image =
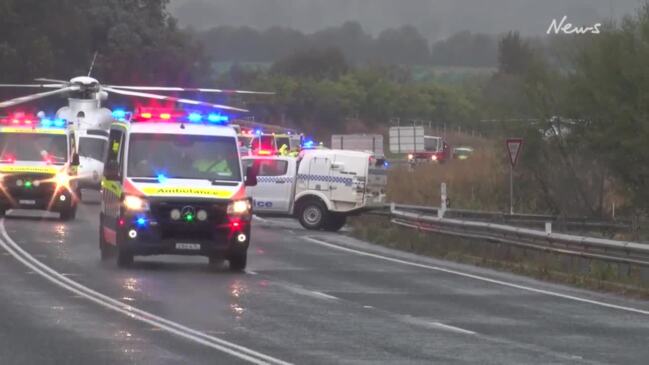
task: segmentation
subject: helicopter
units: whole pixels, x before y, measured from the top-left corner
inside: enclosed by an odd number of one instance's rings
[[[42,78],[34,79],[39,83],[33,84],[0,84],[0,88],[22,88],[53,89],[7,100],[0,102],[0,109],[12,107],[44,98],[57,95],[68,95],[68,105],[60,108],[56,113],[56,118],[67,122],[76,132],[76,145],[80,155],[79,178],[79,190],[77,194],[81,196],[81,188],[99,189],[101,177],[103,173],[103,160],[108,140],[108,131],[112,122],[123,117],[117,114],[123,112],[102,107],[102,102],[107,100],[110,93],[120,95],[172,102],[199,107],[208,107],[233,112],[248,113],[246,109],[225,105],[152,93],[157,91],[168,92],[190,92],[250,95],[271,95],[275,93],[240,90],[231,90],[207,88],[193,88],[150,86],[102,85],[97,79],[90,77],[90,71],[88,76],[78,76],[67,81],[58,79]]]

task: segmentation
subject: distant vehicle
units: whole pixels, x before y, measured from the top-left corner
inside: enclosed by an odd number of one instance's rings
[[[283,151],[294,151],[298,152],[301,149],[302,135],[298,134],[263,133],[255,133],[250,142],[249,149],[251,155],[270,156],[279,154]]]
[[[349,150],[367,152],[371,152],[377,155],[384,155],[383,136],[379,134],[336,134],[331,136],[331,148],[334,149]]]
[[[372,154],[376,159],[376,166],[387,166],[387,161],[384,152],[384,148],[383,135],[379,134],[338,134],[336,135],[332,135],[331,142],[331,148],[336,149],[366,152]]]
[[[424,136],[424,151],[414,151],[408,154],[408,160],[411,162],[428,161],[440,163],[445,163],[450,158],[451,150],[450,146],[442,137],[430,136]]]
[[[465,160],[469,158],[474,152],[474,148],[468,147],[463,146],[461,147],[453,148],[453,158],[456,159],[461,160]]]
[[[270,134],[260,134],[253,137],[250,143],[250,154],[257,156],[271,156],[277,154],[278,148],[274,136]]]
[[[304,150],[298,158],[279,156],[251,156],[243,159],[244,166],[254,167],[258,171],[257,186],[248,188],[248,194],[252,198],[255,213],[261,215],[295,216],[305,228],[312,230],[324,229],[330,231],[336,231],[343,227],[348,216],[360,213],[370,208],[383,205],[385,198],[385,190],[387,183],[387,169],[377,166],[374,158],[370,153],[341,150],[315,149]]]

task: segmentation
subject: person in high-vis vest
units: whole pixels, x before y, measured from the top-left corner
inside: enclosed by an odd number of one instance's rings
[[[286,144],[282,144],[282,145],[278,150],[278,155],[281,156],[287,156],[289,152],[289,149],[287,145]]]
[[[232,176],[232,171],[227,160],[220,155],[219,155],[214,159],[200,159],[195,161],[192,165],[193,168],[202,173],[215,173],[220,176]]]

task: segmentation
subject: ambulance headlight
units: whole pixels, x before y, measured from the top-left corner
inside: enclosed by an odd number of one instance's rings
[[[438,156],[436,155],[432,155],[431,158],[433,161],[437,161],[438,160]]]
[[[227,208],[227,215],[247,215],[251,213],[251,207],[252,209],[251,203],[249,199],[245,199],[243,200],[239,200],[230,202]]]
[[[58,172],[55,176],[55,180],[57,185],[60,186],[67,186],[69,185],[70,177],[67,173],[63,172]]]
[[[408,154],[408,160],[412,160],[414,158],[413,154]]]
[[[126,195],[124,198],[123,203],[125,208],[129,210],[138,211],[148,210],[149,209],[149,205],[147,201],[146,200],[136,196],[130,195]]]

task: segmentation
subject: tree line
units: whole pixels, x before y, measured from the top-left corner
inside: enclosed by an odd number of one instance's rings
[[[413,65],[444,65],[490,67],[496,67],[497,37],[489,35],[465,31],[457,33],[446,39],[432,43],[420,34],[417,28],[409,25],[385,30],[376,36],[367,33],[358,22],[347,22],[338,27],[332,27],[310,34],[305,34],[297,30],[277,26],[262,30],[246,27],[220,26],[197,34],[204,44],[208,53],[216,62],[252,62],[271,63],[280,58],[286,57],[295,52],[307,49],[338,48],[348,61],[355,65],[362,65],[370,63]]]
[[[95,51],[99,55],[92,75],[105,82],[130,84],[208,86],[276,91],[276,96],[224,101],[246,105],[257,119],[301,128],[323,139],[333,132],[385,131],[393,118],[429,120],[453,126],[479,128],[499,143],[507,136],[524,136],[526,143],[518,171],[521,193],[529,210],[604,216],[610,209],[608,202],[618,200],[627,211],[636,214],[649,211],[649,111],[646,107],[648,84],[646,61],[649,54],[649,6],[645,4],[618,24],[607,24],[598,35],[557,36],[545,39],[526,39],[513,32],[492,40],[492,44],[472,33],[459,34],[430,47],[412,26],[388,30],[373,38],[353,23],[307,35],[280,27],[265,31],[223,27],[200,33],[179,29],[167,10],[168,0],[94,0],[80,1],[0,0],[0,81],[25,83],[36,77],[66,78],[86,74]],[[467,77],[458,83],[445,83],[435,76],[424,80],[413,79],[413,67],[423,61],[462,65],[468,52],[490,53],[497,68],[492,74]],[[212,66],[236,55],[241,58],[225,72],[217,72]],[[263,69],[246,66],[243,61],[269,61],[272,67]],[[434,62],[436,48],[457,56]],[[9,90],[2,95],[19,96],[23,91]],[[245,39],[257,39],[254,44]]]

